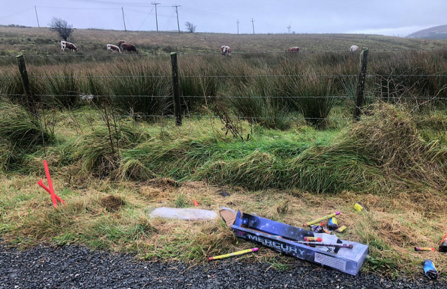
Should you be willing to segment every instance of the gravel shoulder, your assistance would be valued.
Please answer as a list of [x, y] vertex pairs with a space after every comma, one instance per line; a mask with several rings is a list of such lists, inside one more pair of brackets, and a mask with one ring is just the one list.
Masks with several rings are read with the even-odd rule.
[[269, 264], [256, 264], [243, 262], [235, 258], [222, 261], [217, 261], [204, 265], [191, 266], [186, 264], [171, 262], [149, 262], [139, 261], [131, 256], [106, 252], [92, 251], [85, 247], [73, 245], [55, 248], [44, 246], [38, 246], [26, 251], [19, 251], [13, 248], [8, 248], [0, 243], [0, 288], [123, 288], [320, 288], [447, 288], [447, 280], [430, 281], [421, 275], [413, 280], [400, 279], [396, 280], [391, 280], [372, 274], [361, 273], [355, 277], [298, 260], [293, 268], [285, 271], [274, 270]]

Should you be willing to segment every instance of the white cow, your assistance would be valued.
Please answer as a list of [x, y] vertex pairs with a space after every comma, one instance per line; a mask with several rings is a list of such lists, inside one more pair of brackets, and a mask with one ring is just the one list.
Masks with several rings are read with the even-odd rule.
[[111, 44], [107, 44], [107, 50], [110, 51], [115, 51], [119, 53], [123, 53], [122, 52], [118, 46], [116, 45]]
[[72, 51], [72, 52], [77, 51], [77, 47], [72, 43], [65, 41], [61, 41], [61, 50], [64, 51], [65, 51], [65, 48], [67, 48]]
[[350, 48], [350, 50], [351, 52], [359, 50], [359, 47], [356, 45], [352, 45]]
[[228, 46], [224, 46], [226, 45], [222, 46], [221, 47], [221, 54], [227, 56], [227, 55], [231, 55], [231, 48]]

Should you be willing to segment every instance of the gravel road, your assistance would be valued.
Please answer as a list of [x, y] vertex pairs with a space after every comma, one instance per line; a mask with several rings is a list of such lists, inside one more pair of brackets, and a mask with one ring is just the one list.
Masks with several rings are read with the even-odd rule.
[[431, 288], [447, 288], [447, 279], [432, 282], [422, 276], [412, 280], [401, 279], [392, 281], [372, 274], [361, 273], [355, 277], [298, 260], [292, 269], [285, 271], [276, 271], [268, 264], [252, 264], [232, 259], [217, 261], [205, 265], [190, 267], [181, 263], [148, 262], [138, 261], [130, 256], [93, 251], [83, 247], [70, 245], [58, 248], [39, 246], [23, 252], [8, 248], [0, 243], [0, 288], [133, 288], [283, 288]]

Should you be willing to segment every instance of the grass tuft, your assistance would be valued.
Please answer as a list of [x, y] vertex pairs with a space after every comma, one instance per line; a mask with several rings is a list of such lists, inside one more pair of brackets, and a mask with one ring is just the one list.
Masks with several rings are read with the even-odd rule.
[[8, 140], [11, 145], [20, 149], [30, 151], [34, 150], [38, 147], [47, 144], [51, 144], [54, 140], [54, 136], [45, 129], [39, 119], [34, 116], [20, 105], [14, 104], [5, 99], [0, 99], [0, 137], [3, 139]]

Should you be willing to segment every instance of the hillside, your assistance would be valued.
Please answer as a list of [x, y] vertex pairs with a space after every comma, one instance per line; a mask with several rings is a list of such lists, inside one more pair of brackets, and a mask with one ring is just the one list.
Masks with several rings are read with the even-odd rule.
[[[349, 47], [353, 44], [379, 50], [404, 49], [447, 49], [447, 41], [429, 41], [418, 39], [402, 38], [376, 35], [354, 34], [245, 34], [238, 35], [232, 34], [196, 33], [192, 34], [188, 33], [160, 32], [147, 32], [121, 31], [90, 29], [76, 29], [70, 41], [75, 43], [79, 48], [79, 53], [105, 50], [107, 42], [117, 44], [119, 40], [123, 38], [126, 42], [136, 44], [142, 53], [158, 53], [176, 51], [182, 52], [207, 53], [217, 52], [221, 45], [230, 45], [234, 53], [241, 52], [280, 52], [292, 46], [299, 46], [302, 51], [322, 50], [327, 51], [348, 51]], [[59, 53], [60, 49], [58, 36], [47, 28], [30, 28], [0, 27], [0, 55], [14, 55], [18, 52], [34, 54], [38, 53], [49, 54]]]
[[442, 26], [437, 26], [415, 32], [407, 36], [407, 38], [431, 39], [436, 40], [443, 39], [447, 39], [447, 25], [440, 25]]

